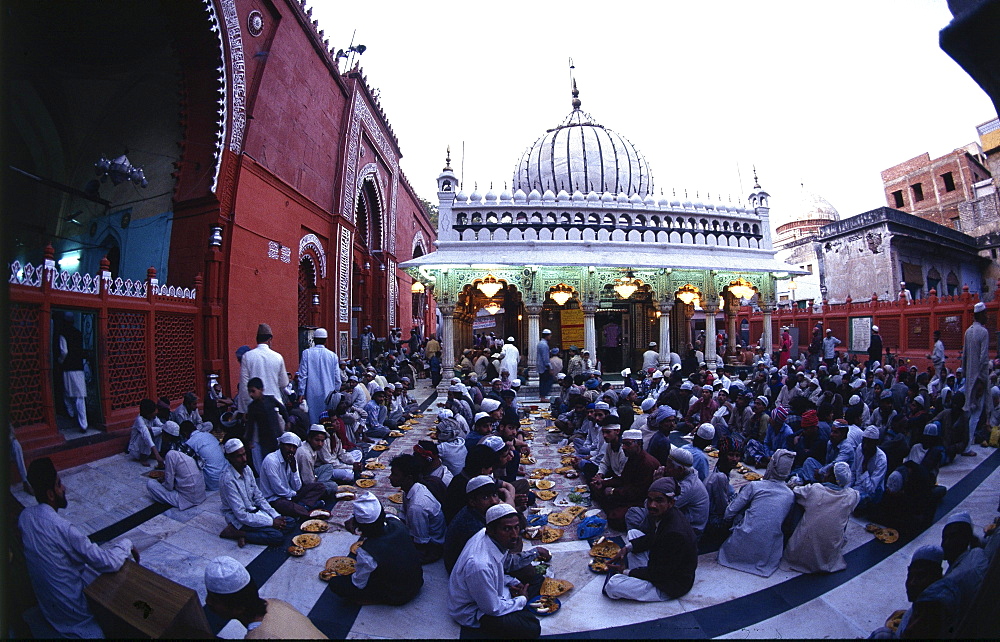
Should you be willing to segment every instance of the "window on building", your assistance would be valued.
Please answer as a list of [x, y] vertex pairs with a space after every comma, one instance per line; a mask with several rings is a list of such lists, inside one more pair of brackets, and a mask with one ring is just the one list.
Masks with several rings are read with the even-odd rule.
[[950, 192], [955, 190], [956, 188], [952, 172], [948, 172], [941, 175], [946, 192]]
[[924, 196], [921, 183], [917, 183], [910, 186], [912, 192], [914, 202], [919, 202], [924, 200]]
[[953, 228], [958, 231], [961, 231], [961, 222], [959, 217], [956, 217], [952, 219]]
[[904, 201], [903, 194], [902, 190], [897, 190], [892, 193], [893, 198], [894, 202], [896, 208], [901, 208], [905, 206]]

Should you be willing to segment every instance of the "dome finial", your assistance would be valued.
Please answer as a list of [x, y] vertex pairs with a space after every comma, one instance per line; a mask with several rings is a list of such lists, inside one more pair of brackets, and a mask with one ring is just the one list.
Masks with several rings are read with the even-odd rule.
[[570, 56], [569, 61], [570, 76], [572, 88], [571, 92], [573, 97], [572, 102], [572, 106], [575, 111], [580, 109], [582, 103], [579, 99], [579, 93], [573, 72], [575, 66], [571, 57]]
[[452, 169], [450, 165], [451, 161], [450, 154], [450, 145], [447, 146], [446, 157], [446, 164], [443, 170], [444, 171], [452, 171]]
[[753, 168], [754, 180], [754, 189], [761, 189], [757, 175], [756, 169], [754, 164]]

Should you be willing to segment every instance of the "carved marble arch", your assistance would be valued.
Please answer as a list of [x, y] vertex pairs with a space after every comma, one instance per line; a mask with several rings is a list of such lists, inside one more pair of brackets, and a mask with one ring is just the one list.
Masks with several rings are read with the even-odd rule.
[[474, 316], [490, 302], [494, 302], [508, 312], [519, 307], [523, 299], [522, 293], [516, 284], [497, 277], [504, 286], [492, 297], [488, 297], [477, 287], [483, 279], [477, 279], [462, 286], [456, 297], [456, 312]]
[[326, 253], [319, 238], [314, 234], [306, 234], [300, 239], [299, 250], [299, 261], [308, 260], [313, 264], [314, 274], [321, 278], [326, 278], [327, 267], [326, 264]]
[[361, 179], [356, 199], [356, 218], [357, 238], [360, 243], [370, 250], [381, 250], [385, 245], [385, 203], [381, 188], [376, 179], [376, 172], [373, 170]]
[[417, 258], [426, 254], [426, 243], [422, 231], [418, 231], [413, 238], [411, 249], [411, 258]]

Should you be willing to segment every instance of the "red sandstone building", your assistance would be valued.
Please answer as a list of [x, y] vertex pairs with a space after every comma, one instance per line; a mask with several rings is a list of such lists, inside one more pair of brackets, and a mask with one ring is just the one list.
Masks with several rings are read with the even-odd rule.
[[[434, 312], [426, 293], [411, 293], [412, 279], [396, 265], [430, 251], [436, 234], [418, 197], [400, 170], [401, 149], [387, 118], [354, 60], [339, 58], [298, 1], [291, 0], [173, 0], [167, 3], [61, 3], [58, 11], [42, 11], [33, 3], [10, 4], [4, 53], [6, 69], [4, 232], [12, 242], [9, 300], [9, 418], [29, 458], [45, 453], [74, 462], [120, 450], [141, 398], [167, 396], [176, 404], [187, 389], [204, 398], [212, 374], [234, 395], [239, 371], [234, 349], [253, 342], [258, 323], [268, 322], [274, 330], [274, 346], [293, 373], [315, 326], [329, 329], [331, 347], [343, 357], [356, 356], [358, 331], [370, 323], [377, 337], [386, 337], [393, 327], [433, 332]], [[104, 430], [78, 438], [67, 426], [61, 396], [61, 369], [52, 352], [66, 311], [84, 335], [90, 423]]]
[[882, 171], [881, 175], [888, 206], [945, 226], [960, 230], [959, 204], [975, 198], [974, 185], [992, 176], [981, 161], [982, 153], [977, 144], [973, 143], [934, 160], [926, 153]]

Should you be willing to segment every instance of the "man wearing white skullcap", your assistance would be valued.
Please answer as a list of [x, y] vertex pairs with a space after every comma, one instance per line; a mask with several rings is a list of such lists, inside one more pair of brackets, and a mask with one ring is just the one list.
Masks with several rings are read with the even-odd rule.
[[400, 517], [405, 523], [423, 564], [428, 564], [438, 560], [442, 557], [445, 534], [445, 522], [440, 503], [421, 480], [425, 465], [424, 461], [413, 454], [404, 453], [393, 458], [390, 463], [391, 471], [388, 483], [403, 490], [403, 510]]
[[328, 639], [325, 635], [315, 627], [309, 619], [286, 602], [274, 598], [260, 599], [258, 587], [242, 564], [227, 555], [212, 559], [205, 568], [204, 579], [207, 592], [206, 606], [227, 620], [236, 618], [247, 630], [246, 639]]
[[265, 457], [262, 463], [260, 474], [260, 490], [271, 505], [279, 514], [294, 518], [307, 518], [313, 510], [324, 508], [323, 497], [327, 495], [327, 489], [322, 483], [314, 482], [305, 485], [301, 480], [296, 461], [296, 452], [302, 445], [301, 439], [292, 432], [286, 432], [278, 437], [279, 448]]
[[590, 480], [591, 496], [607, 515], [610, 526], [617, 530], [624, 530], [628, 508], [642, 506], [655, 471], [659, 466], [659, 462], [643, 449], [643, 437], [641, 431], [634, 428], [621, 432], [622, 451], [627, 459], [620, 474], [614, 474], [613, 469], [608, 469], [606, 473], [600, 472]]
[[451, 384], [448, 388], [448, 393], [445, 407], [453, 412], [456, 417], [462, 416], [468, 426], [472, 426], [474, 422], [474, 414], [472, 410], [471, 398], [466, 398], [466, 393], [464, 387], [460, 384]]
[[965, 332], [962, 354], [962, 369], [965, 379], [964, 389], [966, 397], [965, 411], [969, 417], [969, 436], [967, 449], [960, 454], [964, 456], [975, 456], [972, 446], [976, 441], [975, 437], [982, 417], [989, 417], [993, 400], [989, 394], [989, 332], [985, 326], [987, 322], [986, 308], [984, 302], [977, 302], [974, 307], [974, 322]]
[[207, 491], [218, 490], [220, 477], [227, 464], [223, 450], [217, 438], [211, 434], [212, 424], [205, 421], [209, 425], [207, 430], [203, 429], [204, 423], [186, 439], [186, 445], [194, 451], [202, 463], [201, 472], [204, 478], [205, 487]]
[[[514, 337], [508, 337], [507, 341], [503, 346], [500, 352], [502, 356], [499, 368], [502, 374], [502, 371], [508, 371], [509, 377], [505, 382], [505, 388], [509, 388], [509, 381], [518, 377], [518, 368], [520, 357], [519, 351], [514, 344]], [[502, 375], [501, 380], [505, 378]]]
[[[672, 478], [677, 483], [677, 496], [675, 508], [686, 516], [697, 538], [700, 538], [706, 527], [708, 521], [710, 505], [710, 499], [705, 486], [693, 466], [694, 460], [691, 452], [683, 448], [671, 448], [662, 469], [664, 476]], [[633, 511], [626, 519], [630, 527], [634, 527], [636, 515]]]
[[863, 432], [861, 444], [856, 447], [852, 469], [854, 480], [852, 486], [860, 493], [861, 498], [856, 510], [860, 512], [865, 511], [880, 500], [884, 491], [888, 465], [886, 454], [879, 446], [879, 429], [875, 426], [868, 426]]
[[[181, 427], [175, 421], [167, 421], [164, 426], [162, 435], [165, 453], [163, 457], [165, 466], [163, 478], [151, 479], [147, 482], [147, 490], [155, 501], [173, 506], [180, 510], [184, 510], [200, 504], [206, 500], [206, 487], [205, 478], [191, 454], [195, 452], [181, 442]], [[185, 438], [190, 436], [194, 429], [193, 423], [185, 421]]]
[[536, 616], [524, 608], [527, 601], [527, 587], [522, 583], [509, 584], [504, 569], [504, 559], [521, 544], [519, 517], [513, 506], [502, 503], [489, 507], [485, 515], [486, 528], [473, 535], [460, 554], [451, 573], [449, 583], [450, 615], [460, 626], [478, 630], [477, 637], [486, 638], [537, 639], [540, 634], [540, 625]]
[[220, 498], [223, 516], [228, 525], [219, 536], [237, 540], [241, 548], [247, 542], [269, 546], [282, 544], [284, 540], [283, 530], [291, 527], [268, 502], [258, 487], [252, 470], [247, 464], [247, 454], [242, 441], [238, 439], [230, 439], [223, 445], [228, 464], [220, 477]]
[[785, 548], [784, 558], [792, 569], [801, 573], [834, 572], [844, 569], [847, 565], [842, 553], [846, 544], [845, 530], [852, 512], [860, 499], [860, 493], [851, 487], [852, 475], [849, 463], [841, 461], [834, 464], [827, 474], [827, 481], [821, 484], [813, 483], [795, 487], [793, 491], [796, 503], [803, 508], [804, 514]]
[[395, 515], [386, 515], [378, 499], [368, 491], [355, 498], [352, 508], [353, 516], [344, 524], [348, 532], [361, 532], [361, 544], [356, 553], [355, 573], [347, 576], [337, 576], [331, 579], [330, 588], [336, 594], [352, 603], [400, 605], [407, 603], [419, 593], [423, 583], [423, 577], [419, 554], [415, 548], [406, 526]]
[[300, 359], [297, 380], [299, 392], [306, 398], [311, 423], [318, 423], [320, 414], [327, 409], [325, 401], [329, 394], [340, 390], [342, 384], [340, 370], [339, 359], [336, 353], [327, 348], [328, 333], [325, 328], [317, 328], [313, 334], [314, 346], [302, 351]]

